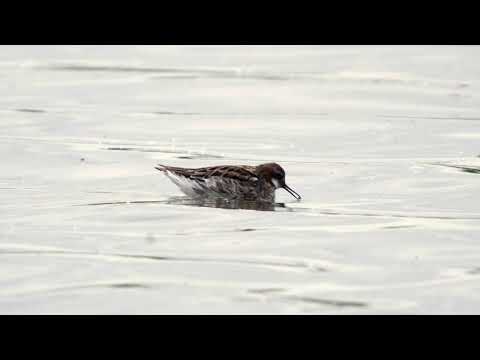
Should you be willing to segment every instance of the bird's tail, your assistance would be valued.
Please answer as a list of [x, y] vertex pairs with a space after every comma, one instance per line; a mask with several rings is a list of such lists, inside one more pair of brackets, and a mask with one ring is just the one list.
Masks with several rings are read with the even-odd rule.
[[155, 169], [160, 170], [158, 171], [166, 172], [168, 167], [160, 164], [159, 163], [156, 167], [155, 165]]

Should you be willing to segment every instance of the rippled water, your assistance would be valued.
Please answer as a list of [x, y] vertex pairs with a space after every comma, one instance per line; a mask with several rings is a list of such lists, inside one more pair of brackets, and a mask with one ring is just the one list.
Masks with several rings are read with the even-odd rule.
[[[424, 313], [480, 313], [480, 110], [480, 47], [406, 46], [253, 46], [210, 47], [206, 46], [0, 46], [0, 54], [0, 266], [0, 313], [335, 313], [339, 314]], [[297, 203], [287, 192], [277, 191], [277, 205], [263, 209], [247, 204], [189, 200], [153, 167], [158, 163], [188, 167], [230, 164], [257, 164], [268, 161], [278, 161], [287, 171], [287, 182], [304, 197]]]

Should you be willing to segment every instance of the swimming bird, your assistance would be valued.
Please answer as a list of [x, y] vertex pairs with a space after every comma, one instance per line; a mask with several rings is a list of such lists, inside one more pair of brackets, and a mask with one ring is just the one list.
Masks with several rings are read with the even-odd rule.
[[196, 197], [215, 196], [232, 199], [263, 201], [274, 202], [276, 189], [283, 188], [298, 200], [302, 197], [285, 183], [285, 172], [281, 166], [275, 163], [267, 163], [256, 166], [241, 165], [237, 166], [229, 165], [198, 168], [185, 168], [161, 165], [154, 167], [158, 170], [161, 171], [188, 196]]

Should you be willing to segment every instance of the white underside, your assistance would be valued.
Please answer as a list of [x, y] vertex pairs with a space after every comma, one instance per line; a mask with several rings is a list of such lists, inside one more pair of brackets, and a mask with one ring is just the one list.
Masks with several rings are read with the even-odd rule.
[[164, 172], [170, 180], [179, 187], [180, 190], [187, 195], [193, 197], [201, 195], [199, 192], [204, 193], [211, 191], [213, 191], [214, 186], [215, 185], [211, 182], [215, 180], [207, 179], [204, 184], [181, 176], [179, 176], [169, 171]]

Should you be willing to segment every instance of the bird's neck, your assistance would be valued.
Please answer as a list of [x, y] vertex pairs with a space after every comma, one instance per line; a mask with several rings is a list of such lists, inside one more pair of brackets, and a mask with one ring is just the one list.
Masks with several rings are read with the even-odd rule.
[[268, 200], [273, 202], [275, 199], [275, 187], [270, 182], [263, 179], [263, 180], [259, 182], [259, 186], [258, 193], [259, 197], [264, 200]]

